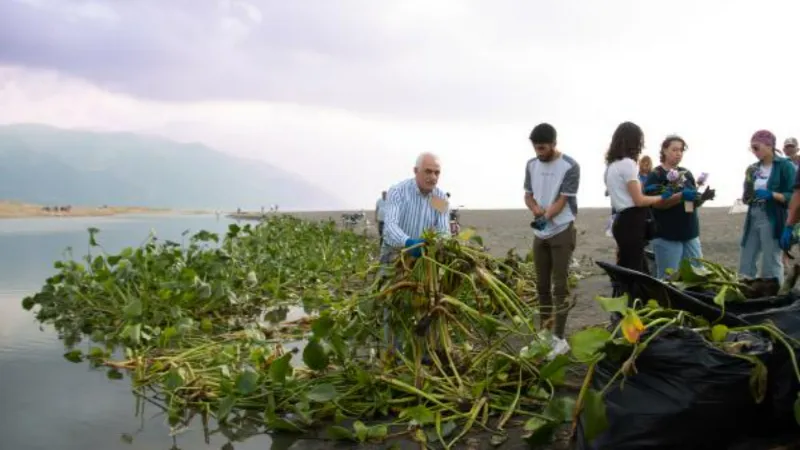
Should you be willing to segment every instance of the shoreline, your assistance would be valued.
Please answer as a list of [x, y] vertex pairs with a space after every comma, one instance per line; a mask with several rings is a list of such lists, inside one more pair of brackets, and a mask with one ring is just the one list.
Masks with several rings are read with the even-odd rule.
[[75, 217], [101, 217], [125, 215], [193, 215], [214, 214], [214, 211], [194, 210], [185, 210], [165, 208], [155, 208], [131, 206], [105, 206], [101, 207], [83, 206], [71, 206], [69, 210], [61, 211], [48, 211], [47, 206], [6, 200], [0, 200], [0, 220], [7, 219], [41, 219]]

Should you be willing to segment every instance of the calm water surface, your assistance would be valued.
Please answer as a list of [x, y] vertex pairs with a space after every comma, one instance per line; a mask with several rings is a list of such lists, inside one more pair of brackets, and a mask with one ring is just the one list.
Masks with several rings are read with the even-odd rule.
[[[139, 246], [153, 229], [159, 238], [180, 241], [182, 232], [188, 230], [193, 233], [202, 229], [223, 233], [232, 221], [214, 216], [129, 216], [100, 218], [0, 219], [0, 448], [18, 450], [61, 449], [66, 450], [113, 449], [220, 449], [229, 442], [218, 434], [206, 445], [198, 420], [173, 440], [164, 416], [151, 407], [144, 414], [144, 428], [140, 418], [135, 417], [135, 402], [130, 390], [129, 380], [110, 381], [103, 371], [91, 371], [87, 364], [72, 364], [63, 359], [64, 347], [51, 328], [41, 331], [31, 312], [22, 309], [20, 303], [23, 297], [38, 290], [46, 278], [54, 273], [53, 262], [62, 257], [67, 247], [72, 247], [75, 259], [86, 254], [88, 238], [87, 227], [98, 227], [101, 231], [97, 238], [107, 251], [116, 252], [127, 246]], [[261, 435], [225, 449], [288, 449], [290, 442]], [[121, 440], [124, 433], [134, 436], [132, 444]]]

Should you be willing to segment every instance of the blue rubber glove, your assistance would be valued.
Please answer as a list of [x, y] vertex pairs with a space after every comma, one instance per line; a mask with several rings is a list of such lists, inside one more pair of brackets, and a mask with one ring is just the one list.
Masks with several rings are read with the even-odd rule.
[[682, 193], [682, 197], [684, 201], [693, 201], [696, 199], [697, 195], [697, 191], [694, 189], [687, 187], [683, 189]]
[[765, 189], [757, 189], [759, 190], [755, 190], [755, 195], [756, 199], [763, 200], [772, 200], [773, 198], [772, 191]]
[[672, 190], [668, 188], [666, 188], [661, 194], [661, 198], [665, 200], [670, 198], [673, 194]]
[[644, 186], [644, 193], [647, 194], [653, 194], [657, 193], [657, 192], [661, 186], [657, 184], [653, 184], [649, 185]]
[[[418, 258], [422, 256], [422, 246], [420, 245], [412, 249], [408, 250], [408, 254], [414, 258]], [[405, 243], [405, 247], [408, 248], [420, 244], [424, 243], [424, 239], [407, 239]]]
[[779, 242], [780, 248], [785, 251], [789, 251], [793, 243], [794, 239], [794, 227], [786, 225], [783, 229]]
[[545, 228], [547, 223], [547, 219], [545, 219], [543, 215], [535, 219], [531, 224], [531, 227], [536, 230], [540, 231], [544, 229]]

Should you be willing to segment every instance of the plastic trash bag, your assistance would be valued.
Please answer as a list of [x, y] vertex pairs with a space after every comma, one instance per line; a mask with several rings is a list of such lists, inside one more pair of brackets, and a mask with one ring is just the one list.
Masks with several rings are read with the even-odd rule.
[[[731, 355], [709, 344], [697, 333], [689, 329], [676, 327], [666, 330], [653, 340], [637, 359], [635, 365], [638, 372], [626, 378], [621, 388], [619, 381], [609, 388], [604, 397], [609, 427], [591, 442], [585, 441], [579, 420], [576, 450], [644, 450], [648, 449], [671, 450], [712, 450], [724, 449], [747, 433], [759, 415], [760, 408], [751, 389], [750, 380], [755, 366], [751, 361]], [[729, 333], [728, 339], [750, 342], [748, 353], [760, 358], [769, 356], [773, 345], [768, 339], [748, 333]], [[622, 361], [606, 359], [598, 363], [591, 383], [594, 389], [602, 389], [622, 365]]]

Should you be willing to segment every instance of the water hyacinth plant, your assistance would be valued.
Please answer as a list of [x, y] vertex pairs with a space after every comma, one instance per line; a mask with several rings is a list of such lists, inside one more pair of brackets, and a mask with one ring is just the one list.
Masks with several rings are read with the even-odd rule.
[[[62, 261], [40, 292], [22, 301], [42, 323], [53, 326], [65, 340], [68, 361], [88, 361], [113, 379], [128, 377], [141, 404], [154, 404], [165, 411], [175, 433], [197, 418], [207, 427], [213, 421], [229, 435], [241, 437], [262, 432], [311, 433], [321, 438], [359, 442], [411, 439], [423, 445], [451, 448], [478, 432], [497, 445], [506, 440], [508, 428], [523, 427], [532, 443], [550, 441], [555, 429], [574, 418], [572, 399], [556, 394], [570, 367], [579, 360], [572, 355], [552, 355], [551, 340], [533, 326], [536, 308], [532, 263], [518, 257], [495, 258], [484, 251], [477, 236], [468, 231], [453, 240], [426, 235], [425, 253], [418, 259], [402, 254], [387, 279], [375, 277], [374, 243], [364, 236], [337, 229], [332, 223], [307, 223], [290, 217], [272, 216], [256, 227], [232, 225], [224, 238], [202, 231], [180, 244], [153, 239], [115, 255], [104, 254], [96, 230], [90, 230], [89, 255], [82, 261]], [[287, 321], [287, 311], [302, 308], [308, 316]], [[572, 352], [587, 353], [586, 346], [576, 342]], [[80, 350], [75, 344], [89, 338], [88, 350]]]

